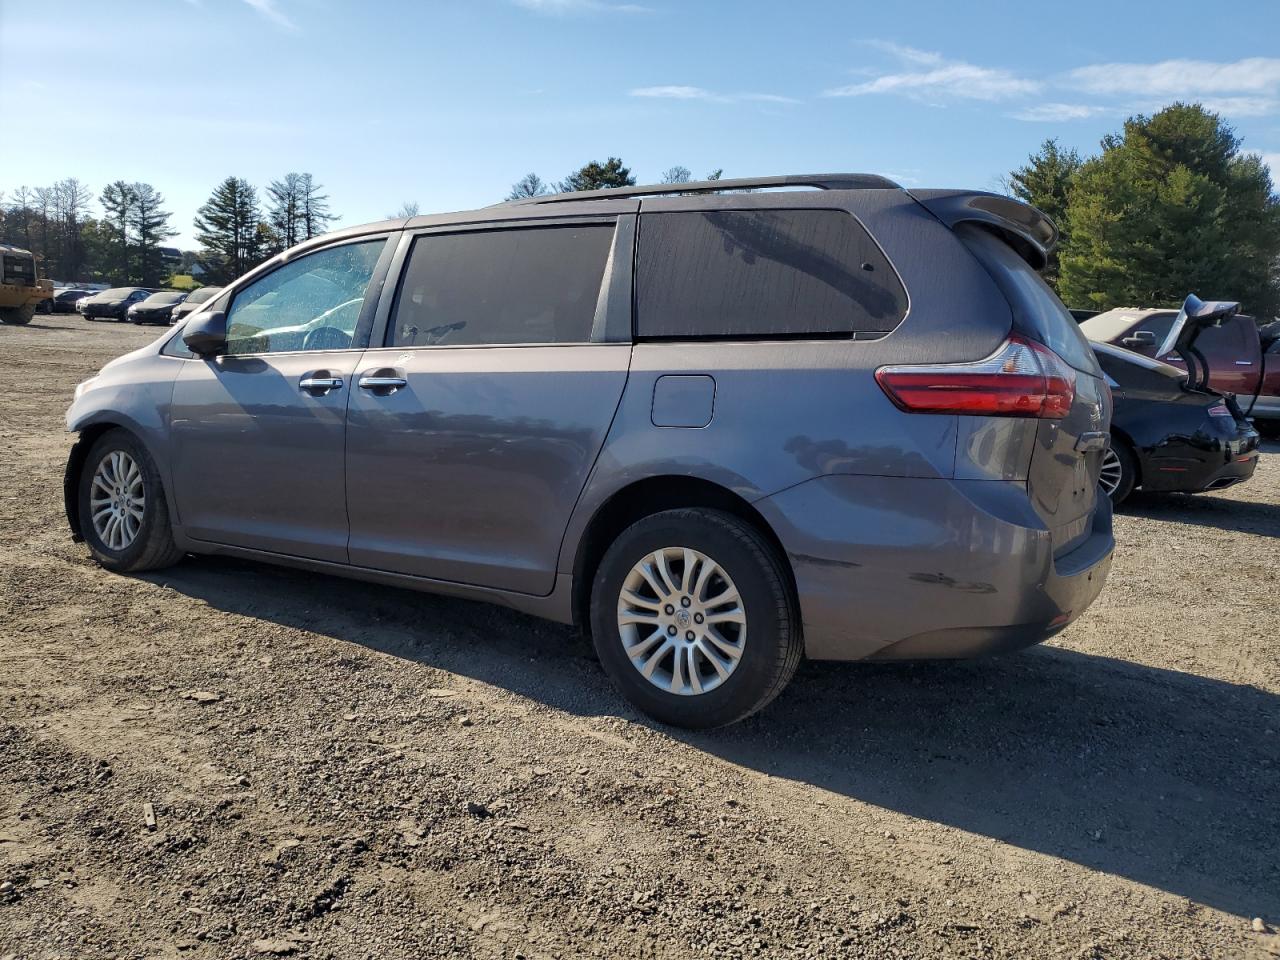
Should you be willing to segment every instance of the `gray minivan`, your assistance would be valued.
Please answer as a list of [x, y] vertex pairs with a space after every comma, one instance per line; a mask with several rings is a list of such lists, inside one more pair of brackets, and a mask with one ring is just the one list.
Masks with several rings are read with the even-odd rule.
[[805, 657], [842, 660], [965, 657], [1038, 643], [1079, 616], [1103, 588], [1113, 548], [1109, 499], [1097, 493], [1112, 404], [1095, 358], [1070, 316], [1037, 273], [1057, 237], [1052, 222], [1030, 206], [985, 192], [905, 190], [879, 176], [818, 175], [641, 187], [540, 197], [458, 214], [422, 216], [341, 230], [296, 246], [242, 277], [153, 344], [112, 362], [78, 388], [66, 422], [79, 436], [67, 464], [64, 493], [72, 532], [108, 570], [139, 571], [176, 563], [186, 552], [230, 555], [501, 603], [588, 631], [606, 671], [630, 702], [658, 720], [695, 728], [731, 723], [769, 703]]

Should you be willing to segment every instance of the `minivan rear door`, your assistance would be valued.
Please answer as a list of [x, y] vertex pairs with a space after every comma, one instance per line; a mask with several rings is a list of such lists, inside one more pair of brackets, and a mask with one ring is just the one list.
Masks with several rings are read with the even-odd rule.
[[1013, 312], [1015, 331], [1048, 347], [1074, 372], [1074, 401], [1066, 418], [1041, 420], [1037, 427], [1036, 441], [1026, 482], [1035, 509], [1051, 532], [1055, 558], [1068, 552], [1089, 536], [1099, 493], [1098, 479], [1110, 434], [1111, 397], [1093, 351], [1071, 315], [1041, 277], [1013, 248], [989, 231], [973, 225], [959, 224], [954, 230], [983, 264], [1006, 296]]
[[350, 563], [362, 567], [538, 595], [552, 592], [564, 530], [614, 417], [627, 378], [630, 359], [631, 270], [635, 217], [598, 216], [434, 228], [406, 235], [398, 290], [371, 348], [360, 361], [349, 406], [346, 465]]

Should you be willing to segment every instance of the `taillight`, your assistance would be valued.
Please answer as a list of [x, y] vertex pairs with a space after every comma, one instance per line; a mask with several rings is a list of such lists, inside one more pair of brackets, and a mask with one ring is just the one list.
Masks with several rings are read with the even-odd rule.
[[876, 371], [876, 380], [892, 402], [906, 412], [1061, 419], [1067, 416], [1074, 402], [1075, 372], [1048, 347], [1018, 335], [1011, 335], [995, 353], [983, 360], [963, 363], [883, 366]]

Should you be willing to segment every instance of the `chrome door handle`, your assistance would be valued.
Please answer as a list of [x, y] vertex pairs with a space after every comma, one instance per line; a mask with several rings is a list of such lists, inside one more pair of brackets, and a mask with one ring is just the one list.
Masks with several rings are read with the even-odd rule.
[[1251, 361], [1245, 361], [1237, 360], [1234, 361], [1235, 365], [1246, 366], [1251, 366], [1253, 365]]
[[299, 382], [299, 388], [305, 390], [328, 390], [341, 389], [344, 385], [344, 380], [340, 377], [318, 376], [309, 376], [302, 378]]
[[407, 386], [407, 381], [404, 377], [386, 376], [364, 376], [358, 382], [359, 388], [373, 390], [379, 389], [394, 390]]

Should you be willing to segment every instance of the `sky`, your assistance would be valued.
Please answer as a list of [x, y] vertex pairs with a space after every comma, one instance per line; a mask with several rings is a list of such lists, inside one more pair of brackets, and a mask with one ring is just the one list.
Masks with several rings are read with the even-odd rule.
[[1176, 99], [1199, 101], [1221, 113], [1280, 180], [1280, 4], [1278, 0], [1028, 3], [985, 0], [886, 3], [753, 0], [78, 0], [0, 0], [0, 192], [76, 176], [96, 192], [113, 179], [150, 182], [164, 194], [180, 247], [194, 247], [192, 216], [220, 180], [234, 174], [261, 188], [290, 171], [312, 172], [346, 225], [385, 218], [410, 200], [425, 213], [474, 208], [502, 200], [513, 182], [530, 171], [556, 181], [587, 161], [619, 155], [643, 184], [677, 163], [700, 175], [722, 167], [726, 177], [817, 172], [880, 172], [906, 185], [992, 189], [1048, 136], [1088, 154], [1130, 114], [1151, 112]]

